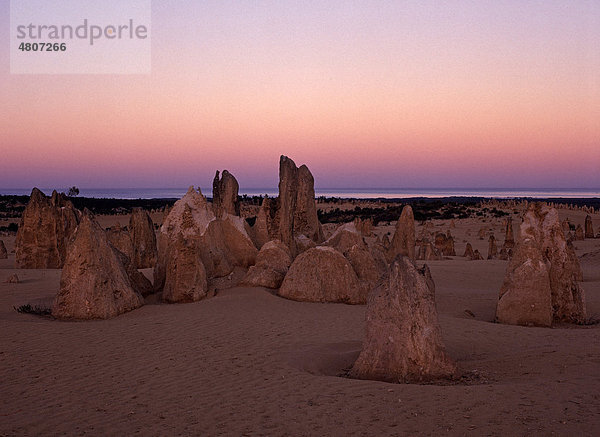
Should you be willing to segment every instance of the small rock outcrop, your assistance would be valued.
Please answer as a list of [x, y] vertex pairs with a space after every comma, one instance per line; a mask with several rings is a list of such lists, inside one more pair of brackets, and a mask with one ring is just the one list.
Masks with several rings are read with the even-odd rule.
[[182, 234], [178, 234], [176, 243], [169, 248], [170, 252], [168, 257], [165, 282], [162, 294], [162, 298], [165, 302], [174, 303], [179, 303], [194, 302], [206, 297], [208, 289], [206, 271], [200, 257], [198, 247], [194, 241], [186, 242]]
[[366, 295], [350, 262], [339, 252], [332, 247], [324, 246], [318, 246], [298, 255], [290, 267], [278, 292], [280, 296], [297, 301], [320, 302], [335, 302], [351, 304], [364, 304], [366, 300]]
[[292, 262], [292, 258], [288, 247], [278, 240], [272, 240], [263, 245], [256, 258], [256, 264], [250, 267], [246, 275], [242, 281], [243, 285], [269, 288], [276, 289], [280, 287], [287, 273]]
[[7, 259], [8, 257], [8, 253], [3, 241], [1, 239], [0, 242], [0, 259]]
[[67, 243], [73, 234], [79, 222], [80, 214], [64, 194], [58, 194], [55, 190], [50, 198], [46, 197], [39, 189], [33, 188], [29, 202], [22, 215], [15, 242], [15, 259], [17, 268], [31, 269], [62, 268], [67, 255], [66, 250]]
[[157, 251], [157, 241], [153, 222], [148, 212], [141, 208], [133, 208], [129, 223], [129, 232], [132, 244], [133, 251], [132, 260], [136, 268], [141, 269], [153, 267], [156, 263]]
[[17, 274], [15, 273], [13, 273], [7, 278], [5, 282], [8, 283], [14, 283], [12, 284], [20, 283], [20, 280]]
[[412, 207], [409, 205], [404, 206], [395, 228], [395, 232], [392, 239], [391, 244], [388, 250], [387, 258], [390, 263], [399, 254], [407, 257], [413, 261], [415, 260], [415, 229], [414, 216]]
[[528, 239], [517, 245], [514, 256], [508, 266], [507, 273], [500, 291], [500, 295], [496, 311], [496, 319], [500, 323], [519, 325], [550, 326], [552, 322], [552, 304], [548, 262], [544, 258], [539, 248], [534, 240]]
[[505, 240], [503, 246], [503, 247], [507, 249], [515, 247], [515, 243], [513, 230], [512, 217], [508, 217], [506, 221]]
[[420, 243], [418, 252], [417, 259], [422, 260], [428, 261], [437, 260], [441, 260], [442, 256], [431, 242], [425, 239]]
[[356, 245], [362, 248], [366, 248], [367, 247], [362, 236], [357, 230], [354, 223], [347, 223], [338, 227], [338, 228], [329, 239], [322, 243], [323, 246], [330, 246], [342, 253], [344, 253], [354, 246]]
[[463, 257], [473, 260], [475, 256], [474, 257], [474, 252], [471, 244], [467, 242], [465, 250]]
[[114, 248], [109, 242], [105, 232], [90, 215], [86, 214], [82, 219], [77, 229], [63, 268], [60, 283], [60, 289], [54, 301], [52, 309], [52, 315], [57, 318], [70, 319], [90, 319], [97, 318], [104, 319], [113, 317], [141, 306], [144, 301], [142, 296], [134, 290], [122, 258], [123, 254]]
[[584, 291], [578, 283], [582, 276], [581, 268], [572, 247], [566, 241], [556, 210], [540, 203], [534, 203], [529, 206], [520, 229], [520, 240], [516, 247], [508, 268], [500, 294], [496, 314], [498, 321], [505, 323], [548, 326], [553, 322], [583, 322], [586, 316]]
[[593, 224], [592, 219], [590, 215], [587, 215], [585, 219], [585, 230], [584, 234], [585, 238], [591, 238], [589, 239], [595, 238], [594, 232], [593, 229]]
[[281, 156], [279, 171], [279, 196], [277, 202], [276, 222], [277, 226], [277, 237], [295, 253], [294, 236], [302, 233], [317, 243], [323, 241], [323, 232], [317, 217], [314, 188], [314, 178], [306, 165], [297, 168], [294, 161], [285, 156]]
[[176, 243], [181, 235], [187, 243], [196, 245], [200, 257], [205, 269], [208, 278], [225, 276], [232, 272], [234, 267], [238, 266], [246, 268], [254, 264], [258, 252], [247, 231], [244, 219], [224, 212], [221, 220], [216, 218], [201, 191], [190, 187], [187, 193], [175, 203], [168, 216], [161, 227], [158, 238], [158, 252], [157, 261], [154, 271], [154, 286], [157, 291], [161, 291], [165, 283], [168, 258], [172, 252], [170, 247]]
[[369, 295], [366, 318], [366, 334], [361, 352], [350, 372], [350, 377], [391, 382], [416, 382], [449, 377], [456, 373], [456, 366], [446, 353], [435, 306], [435, 287], [427, 266], [419, 271], [409, 258], [399, 256], [394, 260], [389, 269], [373, 292]]
[[240, 208], [238, 196], [239, 185], [235, 177], [227, 170], [224, 169], [220, 177], [217, 169], [213, 184], [213, 210], [217, 218], [221, 218], [224, 212], [225, 213], [237, 216], [240, 216]]
[[583, 241], [585, 238], [584, 230], [580, 224], [578, 224], [575, 230], [574, 239], [574, 240], [579, 241]]
[[437, 251], [443, 256], [456, 256], [456, 253], [454, 244], [454, 240], [449, 231], [447, 234], [440, 232], [435, 235], [435, 242], [434, 244]]
[[118, 224], [117, 224], [106, 230], [108, 241], [117, 249], [124, 254], [131, 260], [133, 259], [133, 252], [134, 254], [133, 246], [129, 232]]
[[498, 257], [498, 250], [496, 240], [494, 235], [490, 235], [489, 239], [488, 240], [488, 250], [487, 259], [494, 259]]

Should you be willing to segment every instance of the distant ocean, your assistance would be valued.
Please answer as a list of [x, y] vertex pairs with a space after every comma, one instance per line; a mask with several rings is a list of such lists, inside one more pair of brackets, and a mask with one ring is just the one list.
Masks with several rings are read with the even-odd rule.
[[[316, 188], [316, 196], [348, 198], [403, 198], [426, 197], [432, 198], [449, 197], [472, 197], [517, 198], [525, 197], [534, 198], [600, 198], [600, 188], [590, 189], [510, 189], [497, 188], [485, 189], [435, 188], [417, 189], [411, 188], [401, 189], [362, 189]], [[181, 198], [186, 192], [188, 188], [132, 188], [110, 189], [92, 189], [80, 188], [79, 197], [130, 199], [175, 198]], [[277, 196], [278, 192], [277, 188], [257, 188], [253, 189], [240, 189], [240, 195], [256, 196], [261, 195]], [[0, 195], [30, 195], [31, 189], [0, 189]], [[203, 187], [202, 192], [209, 197], [212, 193], [212, 188]], [[43, 188], [42, 191], [47, 194], [51, 194], [52, 190]], [[67, 188], [60, 188], [56, 190], [66, 192]]]

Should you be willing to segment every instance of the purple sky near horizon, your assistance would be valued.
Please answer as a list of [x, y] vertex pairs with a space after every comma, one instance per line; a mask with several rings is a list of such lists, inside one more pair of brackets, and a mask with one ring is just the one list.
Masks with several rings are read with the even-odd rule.
[[342, 188], [510, 187], [600, 188], [600, 1], [560, 1], [237, 1], [154, 1], [152, 13], [152, 75], [11, 75], [9, 63], [9, 3], [0, 1], [0, 36], [5, 43], [0, 50], [0, 131], [3, 158], [0, 162], [0, 188], [59, 187], [74, 185], [90, 188], [210, 186], [215, 170], [230, 169], [242, 187], [272, 187], [277, 185], [279, 154], [284, 154], [311, 168], [317, 187]]

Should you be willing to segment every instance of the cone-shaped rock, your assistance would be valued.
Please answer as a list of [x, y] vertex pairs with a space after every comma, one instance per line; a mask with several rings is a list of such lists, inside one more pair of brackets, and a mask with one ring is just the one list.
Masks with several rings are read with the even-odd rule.
[[294, 235], [304, 234], [317, 243], [323, 241], [323, 232], [317, 217], [314, 188], [314, 178], [306, 165], [297, 168], [293, 160], [285, 156], [281, 156], [279, 172], [279, 193], [276, 223], [278, 232], [277, 238], [288, 246], [295, 253]]
[[221, 219], [216, 219], [205, 198], [200, 191], [190, 187], [186, 195], [176, 202], [161, 228], [158, 239], [158, 254], [156, 266], [154, 272], [154, 285], [157, 291], [163, 288], [166, 276], [166, 268], [170, 252], [170, 246], [176, 243], [180, 235], [186, 240], [194, 241], [203, 264], [208, 278], [221, 277], [230, 273], [235, 266], [248, 267], [254, 264], [258, 252], [248, 233], [244, 219], [224, 212]]
[[542, 253], [534, 240], [529, 239], [516, 245], [515, 254], [509, 263], [503, 285], [502, 285], [496, 311], [496, 318], [499, 323], [513, 324], [518, 325], [550, 326], [552, 322], [552, 311], [551, 292], [549, 276], [549, 263], [543, 258]]
[[290, 267], [280, 288], [278, 295], [293, 300], [315, 302], [338, 302], [352, 304], [362, 304], [366, 302], [366, 295], [350, 262], [339, 252], [332, 247], [324, 246], [318, 246], [298, 255]]
[[585, 219], [585, 235], [584, 233], [585, 238], [592, 238], [596, 237], [594, 235], [592, 219], [590, 215], [587, 215]]
[[508, 217], [506, 223], [505, 239], [503, 247], [508, 248], [506, 249], [513, 248], [515, 245], [514, 234], [513, 232], [512, 217]]
[[330, 246], [342, 253], [344, 253], [352, 247], [356, 245], [365, 249], [367, 248], [363, 238], [356, 228], [354, 223], [347, 223], [342, 225], [336, 229], [332, 236], [322, 243], [323, 246]]
[[3, 241], [1, 239], [0, 241], [0, 259], [6, 259], [8, 258], [8, 254], [5, 246]]
[[133, 248], [133, 255], [132, 260], [136, 268], [142, 269], [146, 268], [150, 268], [154, 266], [156, 262], [157, 252], [157, 244], [156, 235], [154, 229], [154, 225], [149, 213], [141, 208], [133, 208], [129, 223], [129, 231]]
[[206, 271], [200, 257], [199, 251], [196, 242], [192, 239], [185, 241], [182, 234], [178, 234], [176, 243], [169, 248], [171, 252], [168, 257], [165, 282], [162, 294], [162, 299], [167, 302], [176, 303], [195, 302], [207, 296], [207, 278]]
[[488, 240], [488, 252], [487, 259], [495, 259], [498, 255], [498, 250], [496, 242], [494, 235], [490, 235], [489, 239]]
[[280, 287], [292, 262], [291, 254], [288, 247], [278, 240], [272, 240], [263, 245], [256, 258], [256, 264], [250, 267], [242, 283], [249, 286], [260, 286], [268, 288], [275, 289]]
[[435, 260], [441, 260], [442, 256], [432, 243], [425, 238], [420, 244], [417, 259], [422, 260], [430, 261]]
[[110, 244], [104, 231], [87, 213], [82, 219], [78, 227], [73, 241], [70, 245], [60, 281], [60, 289], [54, 301], [52, 309], [52, 316], [59, 318], [90, 319], [97, 318], [104, 319], [113, 317], [139, 307], [143, 304], [143, 297], [138, 293], [134, 289], [121, 258], [122, 254]]
[[350, 372], [350, 376], [357, 378], [379, 380], [391, 382], [413, 382], [448, 377], [455, 373], [456, 367], [445, 351], [435, 305], [435, 293], [433, 281], [426, 265], [420, 272], [409, 258], [399, 256], [394, 260], [389, 269], [373, 292], [369, 296], [366, 317], [366, 334], [363, 344], [363, 349]]
[[239, 216], [240, 212], [240, 207], [238, 197], [239, 185], [235, 177], [227, 170], [223, 170], [220, 178], [218, 170], [213, 181], [213, 210], [218, 219], [222, 216], [224, 212], [232, 215]]
[[388, 261], [392, 261], [399, 254], [407, 257], [413, 261], [415, 260], [415, 229], [414, 216], [412, 207], [409, 205], [404, 206], [396, 225], [395, 230], [387, 255]]
[[470, 243], [467, 243], [466, 246], [465, 251], [463, 255], [463, 257], [473, 260], [475, 258], [472, 246]]
[[575, 229], [574, 240], [579, 241], [581, 241], [585, 239], [585, 236], [584, 231], [581, 225], [579, 223]]
[[444, 256], [456, 256], [456, 254], [453, 237], [451, 235], [442, 233], [441, 232], [436, 234], [435, 239], [435, 247], [438, 252], [439, 253]]
[[110, 228], [106, 231], [109, 242], [117, 249], [124, 254], [132, 261], [134, 252], [130, 234], [127, 230], [122, 228], [118, 223]]
[[[519, 324], [541, 324], [537, 315], [528, 321], [526, 317], [530, 308], [539, 308], [539, 302], [545, 303], [548, 299], [551, 304], [551, 320], [558, 322], [582, 322], [586, 317], [584, 292], [577, 281], [582, 278], [581, 268], [572, 247], [566, 241], [556, 210], [540, 203], [534, 203], [529, 206], [520, 229], [520, 240], [516, 247], [511, 261], [508, 266], [497, 309], [497, 317], [499, 321], [520, 319]], [[520, 309], [516, 315], [507, 313], [511, 308], [516, 312], [519, 305], [526, 305], [525, 309]], [[510, 305], [503, 303], [505, 299], [518, 302], [518, 305]], [[542, 319], [547, 327], [547, 315]], [[527, 275], [536, 280], [527, 279]], [[528, 296], [531, 300], [526, 304]]]
[[15, 259], [17, 268], [61, 268], [65, 261], [67, 244], [78, 224], [80, 214], [65, 196], [54, 191], [51, 198], [47, 198], [39, 189], [35, 188], [31, 192], [30, 200], [23, 213], [15, 241]]

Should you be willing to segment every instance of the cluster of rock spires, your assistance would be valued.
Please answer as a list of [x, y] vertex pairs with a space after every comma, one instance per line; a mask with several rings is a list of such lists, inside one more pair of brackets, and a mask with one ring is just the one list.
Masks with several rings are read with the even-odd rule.
[[[60, 285], [52, 310], [54, 317], [72, 319], [109, 318], [140, 307], [148, 294], [159, 293], [163, 301], [171, 303], [194, 302], [209, 296], [209, 284], [212, 279], [229, 275], [237, 268], [248, 269], [241, 284], [275, 289], [279, 296], [299, 301], [367, 304], [367, 330], [362, 352], [350, 372], [352, 377], [399, 382], [407, 382], [449, 377], [456, 372], [456, 366], [445, 352], [435, 306], [435, 286], [428, 267], [417, 268], [415, 260], [435, 260], [457, 255], [451, 231], [436, 233], [432, 243], [428, 229], [416, 241], [414, 215], [411, 206], [405, 206], [397, 222], [391, 242], [386, 235], [369, 245], [364, 237], [372, 235], [372, 221], [359, 219], [339, 227], [326, 239], [316, 211], [313, 176], [305, 165], [298, 168], [291, 159], [281, 156], [279, 197], [264, 199], [253, 226], [240, 216], [237, 179], [226, 170], [216, 173], [213, 183], [213, 204], [209, 203], [200, 190], [193, 187], [166, 212], [157, 238], [149, 213], [140, 209], [133, 210], [127, 229], [116, 225], [104, 231], [89, 211], [77, 211], [66, 197], [55, 192], [49, 200], [35, 188], [23, 216], [16, 243], [17, 265], [24, 268], [63, 268]], [[494, 235], [489, 236], [488, 259], [511, 259], [497, 306], [497, 321], [504, 323], [548, 326], [554, 322], [581, 322], [585, 317], [584, 294], [578, 283], [583, 277], [577, 259], [554, 209], [531, 203], [521, 226], [520, 239], [515, 241], [511, 219], [507, 219], [505, 241], [499, 252]], [[483, 256], [467, 242], [463, 257], [480, 261]], [[154, 267], [153, 285], [138, 269]], [[584, 232], [593, 234], [591, 218]], [[0, 257], [7, 251], [0, 243]]]
[[578, 323], [584, 321], [586, 315], [584, 292], [578, 282], [583, 279], [581, 268], [573, 249], [565, 237], [555, 209], [539, 203], [530, 205], [524, 217], [520, 230], [520, 238], [515, 247], [514, 255], [509, 263], [497, 306], [496, 315], [497, 320], [502, 323], [525, 325], [549, 326], [554, 322]]

